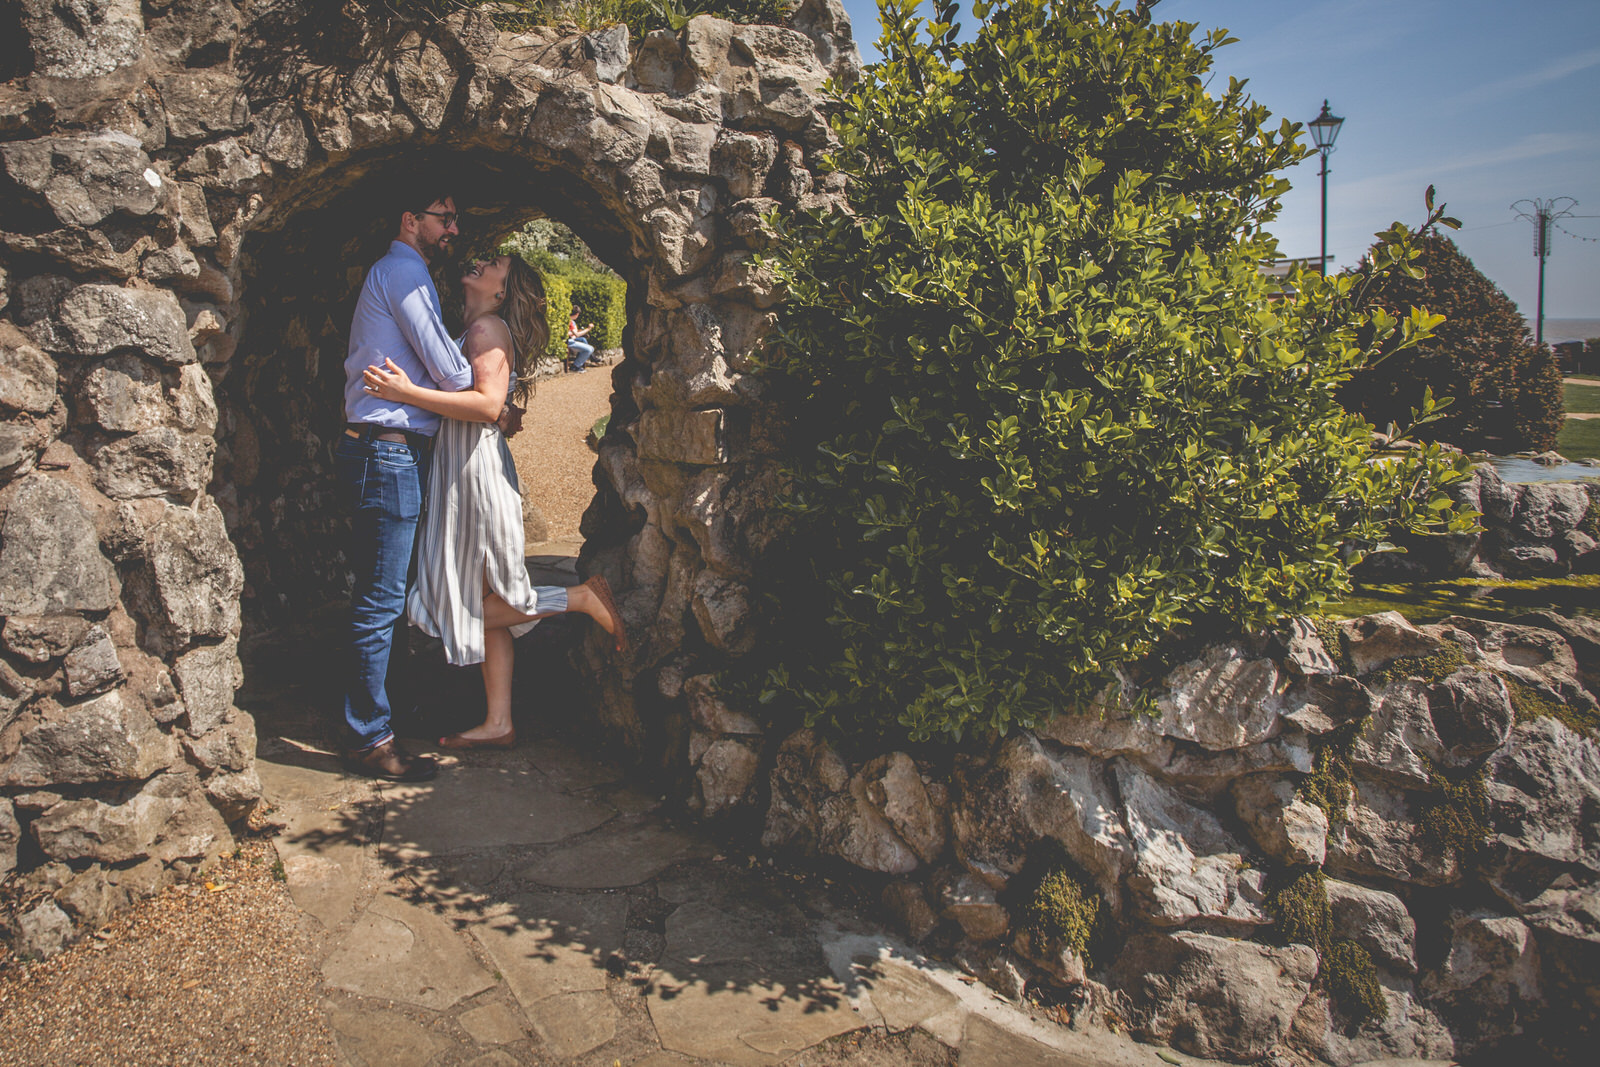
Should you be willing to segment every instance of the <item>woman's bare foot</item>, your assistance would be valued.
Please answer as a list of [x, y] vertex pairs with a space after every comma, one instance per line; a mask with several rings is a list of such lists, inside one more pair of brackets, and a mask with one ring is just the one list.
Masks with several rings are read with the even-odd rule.
[[603, 576], [595, 575], [581, 585], [589, 595], [591, 602], [585, 610], [607, 633], [613, 636], [615, 649], [620, 652], [627, 652], [629, 645], [624, 623], [615, 603], [609, 584]]
[[500, 730], [491, 728], [485, 723], [471, 729], [439, 738], [439, 748], [448, 749], [496, 748], [509, 749], [516, 744], [515, 728]]

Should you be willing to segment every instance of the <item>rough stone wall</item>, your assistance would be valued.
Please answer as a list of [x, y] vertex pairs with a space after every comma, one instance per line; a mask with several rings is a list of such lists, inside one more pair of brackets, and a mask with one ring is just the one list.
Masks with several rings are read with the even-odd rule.
[[235, 707], [241, 628], [298, 620], [346, 593], [332, 471], [348, 316], [365, 268], [387, 242], [372, 206], [387, 174], [426, 158], [458, 166], [472, 232], [487, 238], [543, 211], [567, 221], [630, 282], [630, 321], [586, 531], [585, 567], [609, 576], [641, 646], [620, 673], [593, 648], [604, 724], [641, 758], [680, 763], [688, 743], [688, 692], [751, 639], [744, 582], [761, 550], [761, 502], [772, 486], [775, 445], [745, 367], [779, 296], [753, 261], [768, 209], [836, 200], [841, 191], [813, 169], [831, 135], [819, 107], [826, 77], [853, 78], [859, 62], [838, 0], [807, 0], [786, 26], [738, 26], [706, 17], [634, 42], [622, 26], [585, 35], [502, 32], [480, 11], [421, 26], [396, 21], [382, 4], [190, 0], [23, 0], [0, 56], [0, 763], [0, 864], [13, 940], [46, 954], [126, 901], [230, 844], [229, 825], [257, 800], [253, 723]]
[[1406, 553], [1368, 557], [1360, 574], [1373, 579], [1428, 580], [1459, 577], [1502, 578], [1561, 577], [1600, 569], [1600, 480], [1529, 483], [1505, 483], [1492, 465], [1482, 464], [1476, 467], [1471, 478], [1451, 488], [1450, 493], [1459, 506], [1480, 513], [1478, 533], [1408, 539]]
[[[906, 933], [1011, 996], [1026, 987], [1088, 1019], [1114, 1017], [1140, 1035], [1197, 1055], [1252, 1063], [1291, 1047], [1335, 1064], [1476, 1056], [1497, 1063], [1521, 1050], [1540, 1062], [1578, 1062], [1591, 1042], [1600, 994], [1600, 744], [1548, 714], [1557, 708], [1595, 718], [1600, 672], [1600, 623], [1542, 613], [1510, 626], [1457, 617], [1419, 629], [1392, 612], [1343, 622], [1322, 637], [1306, 622], [1275, 638], [1208, 648], [1151, 688], [1156, 713], [1065, 716], [984, 750], [868, 753], [852, 760], [804, 730], [782, 739], [761, 800], [741, 773], [701, 773], [708, 809], [750, 808], [763, 817], [765, 846], [846, 866], [853, 881], [876, 887]], [[1042, 875], [1063, 858], [1086, 892], [1104, 900], [1113, 928], [1091, 962], [1029, 909]], [[1313, 946], [1285, 936], [1277, 886], [1320, 871], [1324, 943]], [[1343, 941], [1371, 957], [1383, 1014], [1357, 1023], [1328, 958]]]

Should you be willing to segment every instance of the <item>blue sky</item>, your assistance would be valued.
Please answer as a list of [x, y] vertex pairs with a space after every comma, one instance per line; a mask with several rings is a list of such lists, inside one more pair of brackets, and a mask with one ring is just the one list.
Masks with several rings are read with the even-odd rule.
[[[1346, 121], [1329, 164], [1329, 253], [1340, 266], [1354, 263], [1379, 231], [1397, 219], [1415, 225], [1423, 216], [1422, 192], [1430, 182], [1464, 227], [1452, 236], [1465, 253], [1532, 318], [1538, 283], [1532, 224], [1515, 220], [1510, 204], [1523, 198], [1573, 197], [1578, 215], [1600, 215], [1600, 0], [1162, 0], [1153, 11], [1159, 20], [1199, 23], [1198, 33], [1224, 26], [1240, 41], [1219, 51], [1214, 75], [1219, 90], [1230, 76], [1250, 79], [1249, 92], [1276, 115], [1304, 123], [1315, 117], [1324, 98]], [[1546, 271], [1546, 318], [1600, 318], [1600, 239], [1600, 218], [1570, 218], [1558, 223], [1576, 237], [1555, 231]], [[1287, 174], [1294, 184], [1274, 229], [1285, 255], [1316, 255], [1319, 243], [1319, 186], [1315, 156]], [[871, 0], [845, 0], [865, 62], [877, 59], [877, 5]]]

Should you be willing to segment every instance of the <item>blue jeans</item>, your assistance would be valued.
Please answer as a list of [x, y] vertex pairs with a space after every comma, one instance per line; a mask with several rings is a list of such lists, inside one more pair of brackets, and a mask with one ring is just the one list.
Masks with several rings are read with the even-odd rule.
[[573, 358], [572, 368], [575, 372], [583, 370], [588, 360], [593, 355], [595, 350], [593, 346], [583, 341], [568, 341], [567, 346], [570, 354]]
[[352, 750], [366, 750], [392, 738], [391, 707], [386, 687], [395, 629], [404, 615], [406, 586], [427, 481], [429, 450], [405, 443], [355, 438], [341, 432], [335, 452], [337, 474], [352, 515], [352, 535], [348, 563], [356, 578], [351, 595], [351, 657], [348, 668], [344, 713]]

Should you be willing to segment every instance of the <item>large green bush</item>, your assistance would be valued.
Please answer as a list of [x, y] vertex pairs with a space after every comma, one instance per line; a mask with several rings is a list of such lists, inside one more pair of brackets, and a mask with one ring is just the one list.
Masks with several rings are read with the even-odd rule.
[[580, 325], [593, 322], [593, 328], [587, 336], [598, 351], [621, 347], [623, 330], [626, 323], [626, 283], [616, 276], [586, 272], [580, 273], [575, 272], [566, 276], [571, 286], [572, 300], [581, 306]]
[[[928, 25], [910, 17], [905, 0], [883, 0], [882, 61], [838, 105], [834, 167], [847, 174], [854, 215], [806, 213], [784, 222], [772, 265], [790, 292], [768, 360], [773, 396], [795, 413], [790, 443], [815, 457], [791, 470], [789, 565], [772, 577], [785, 631], [772, 635], [764, 698], [836, 728], [931, 738], [1004, 731], [1082, 703], [1175, 637], [1267, 625], [1348, 589], [1348, 568], [1395, 526], [1417, 529], [1451, 517], [1440, 486], [1462, 475], [1436, 447], [1374, 462], [1368, 424], [1336, 403], [1339, 383], [1384, 347], [1399, 348], [1426, 334], [1430, 319], [1366, 309], [1358, 279], [1297, 277], [1298, 299], [1286, 300], [1257, 267], [1277, 252], [1265, 229], [1287, 184], [1275, 173], [1306, 155], [1289, 123], [1273, 130], [1236, 81], [1214, 97], [1204, 87], [1221, 31], [1192, 42], [1193, 28], [1081, 0], [1020, 0], [977, 6], [977, 39], [958, 43], [947, 1]], [[1409, 269], [1411, 234], [1396, 225], [1376, 269]]]
[[1341, 400], [1380, 428], [1392, 421], [1404, 423], [1427, 391], [1454, 400], [1442, 417], [1419, 430], [1419, 436], [1472, 449], [1485, 448], [1502, 452], [1553, 449], [1564, 419], [1561, 373], [1550, 351], [1536, 348], [1526, 321], [1514, 303], [1463, 254], [1447, 236], [1426, 232], [1415, 240], [1421, 277], [1394, 271], [1374, 289], [1375, 298], [1397, 315], [1419, 306], [1446, 317], [1431, 337], [1408, 350], [1358, 371], [1340, 391]]

